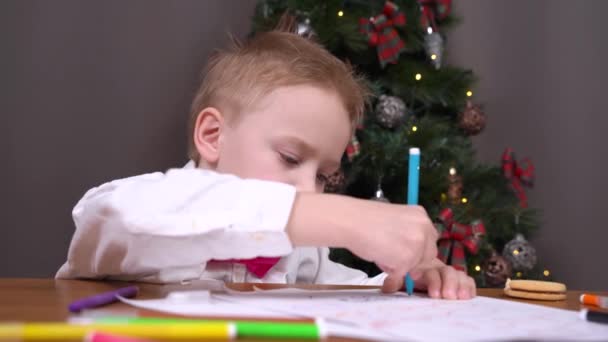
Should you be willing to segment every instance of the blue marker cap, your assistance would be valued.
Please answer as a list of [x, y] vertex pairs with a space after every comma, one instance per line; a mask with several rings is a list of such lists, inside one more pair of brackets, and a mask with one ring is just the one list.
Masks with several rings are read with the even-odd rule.
[[405, 288], [408, 295], [410, 296], [413, 294], [414, 286], [414, 282], [409, 273], [407, 273], [405, 277]]

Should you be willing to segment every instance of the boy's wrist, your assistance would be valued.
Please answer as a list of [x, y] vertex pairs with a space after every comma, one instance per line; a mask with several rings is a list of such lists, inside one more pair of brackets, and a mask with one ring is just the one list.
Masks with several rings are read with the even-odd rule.
[[298, 246], [335, 247], [349, 247], [348, 239], [353, 237], [352, 225], [348, 224], [352, 216], [351, 209], [346, 202], [347, 198], [343, 196], [335, 195], [297, 192], [296, 196], [287, 227], [287, 232], [293, 245]]

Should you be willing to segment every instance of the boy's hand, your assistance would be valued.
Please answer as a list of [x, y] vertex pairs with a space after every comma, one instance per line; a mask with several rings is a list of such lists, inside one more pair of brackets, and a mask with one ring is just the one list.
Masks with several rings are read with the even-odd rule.
[[311, 246], [345, 247], [363, 259], [374, 262], [391, 275], [403, 278], [408, 271], [430, 264], [437, 256], [436, 242], [438, 234], [425, 210], [420, 206], [390, 204], [336, 195], [304, 193], [298, 193], [287, 228], [290, 239], [294, 245]]
[[[436, 258], [429, 267], [421, 269], [412, 270], [410, 274], [415, 282], [416, 289], [422, 290], [426, 290], [431, 298], [458, 299], [469, 299], [476, 296], [476, 286], [474, 280], [465, 273], [443, 263]], [[382, 290], [385, 292], [394, 292], [404, 288], [404, 277], [399, 277], [389, 274], [384, 283]]]

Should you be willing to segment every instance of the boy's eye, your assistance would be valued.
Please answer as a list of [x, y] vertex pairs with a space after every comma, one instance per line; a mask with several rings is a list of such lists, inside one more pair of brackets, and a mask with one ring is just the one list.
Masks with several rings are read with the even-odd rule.
[[280, 156], [283, 161], [287, 164], [291, 166], [296, 166], [300, 164], [300, 162], [297, 158], [286, 154], [280, 153], [279, 154]]

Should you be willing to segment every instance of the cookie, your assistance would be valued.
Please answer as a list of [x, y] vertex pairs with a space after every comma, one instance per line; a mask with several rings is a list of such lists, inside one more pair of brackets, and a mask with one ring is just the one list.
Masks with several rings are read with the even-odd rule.
[[504, 293], [508, 296], [516, 298], [527, 299], [540, 300], [553, 301], [566, 300], [566, 293], [553, 293], [531, 292], [521, 291], [509, 289], [504, 289]]
[[517, 290], [535, 292], [549, 292], [554, 293], [556, 292], [561, 293], [565, 293], [567, 289], [565, 285], [561, 283], [555, 282], [544, 281], [528, 280], [514, 280], [508, 279], [506, 284], [506, 288]]
[[544, 281], [526, 280], [512, 280], [508, 279], [505, 285], [504, 293], [508, 296], [512, 297], [525, 299], [544, 300], [552, 301], [565, 300], [566, 298], [566, 286], [561, 283]]

